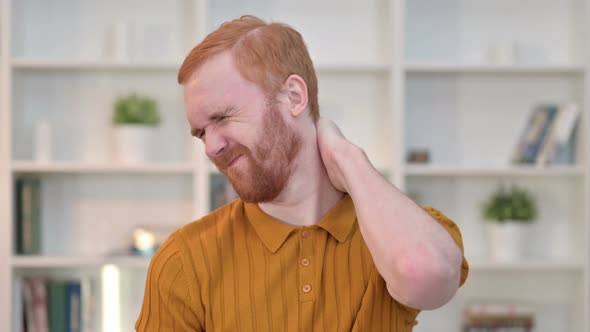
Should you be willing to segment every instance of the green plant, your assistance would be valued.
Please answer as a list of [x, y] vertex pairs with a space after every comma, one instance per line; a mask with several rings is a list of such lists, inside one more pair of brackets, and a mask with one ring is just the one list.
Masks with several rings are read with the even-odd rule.
[[514, 185], [508, 190], [502, 186], [495, 191], [482, 205], [482, 214], [485, 220], [499, 222], [514, 221], [523, 222], [531, 222], [536, 218], [538, 213], [534, 197], [529, 192]]
[[129, 95], [123, 96], [118, 98], [114, 106], [113, 119], [112, 117], [113, 124], [118, 125], [137, 124], [135, 125], [158, 126], [162, 120], [158, 111], [158, 107], [154, 99], [134, 93]]

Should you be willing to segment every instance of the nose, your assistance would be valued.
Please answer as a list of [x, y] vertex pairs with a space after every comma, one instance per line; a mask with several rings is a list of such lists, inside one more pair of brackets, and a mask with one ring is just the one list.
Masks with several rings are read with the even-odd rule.
[[208, 130], [205, 137], [205, 152], [209, 158], [215, 158], [221, 155], [227, 146], [227, 140], [222, 134], [215, 130]]

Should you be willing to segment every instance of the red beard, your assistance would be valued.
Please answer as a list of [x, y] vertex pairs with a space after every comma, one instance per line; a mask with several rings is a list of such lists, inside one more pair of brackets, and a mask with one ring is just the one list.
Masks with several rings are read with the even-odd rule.
[[[264, 132], [260, 134], [254, 153], [241, 144], [227, 151], [217, 158], [212, 160], [220, 171], [227, 176], [238, 194], [244, 201], [254, 203], [269, 202], [276, 198], [284, 189], [293, 170], [293, 161], [301, 146], [301, 139], [293, 129], [289, 127], [282, 117], [276, 104], [270, 103], [265, 110], [264, 121]], [[227, 166], [238, 157], [237, 165]]]

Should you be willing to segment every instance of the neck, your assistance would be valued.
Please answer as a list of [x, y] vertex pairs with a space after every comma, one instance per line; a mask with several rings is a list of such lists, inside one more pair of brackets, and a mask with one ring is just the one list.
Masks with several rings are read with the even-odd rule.
[[302, 148], [293, 164], [293, 171], [285, 188], [277, 198], [270, 202], [260, 203], [258, 205], [264, 212], [286, 223], [298, 226], [308, 226], [316, 223], [343, 197], [343, 193], [339, 191], [331, 184], [325, 167], [322, 161], [314, 132], [313, 141], [302, 143]]

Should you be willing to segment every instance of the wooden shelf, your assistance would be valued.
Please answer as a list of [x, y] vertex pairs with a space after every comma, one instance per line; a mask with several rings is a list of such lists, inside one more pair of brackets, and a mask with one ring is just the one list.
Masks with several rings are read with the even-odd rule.
[[133, 165], [100, 163], [93, 164], [89, 163], [73, 162], [62, 162], [40, 163], [32, 161], [13, 161], [12, 166], [12, 172], [17, 173], [79, 173], [83, 174], [88, 173], [124, 173], [147, 174], [191, 174], [194, 170], [194, 165], [188, 162], [168, 163], [149, 163]]
[[405, 170], [405, 174], [409, 176], [497, 176], [565, 176], [576, 177], [583, 176], [584, 172], [583, 168], [576, 166], [550, 166], [546, 167], [526, 166], [510, 166], [484, 167], [433, 165], [407, 164]]

